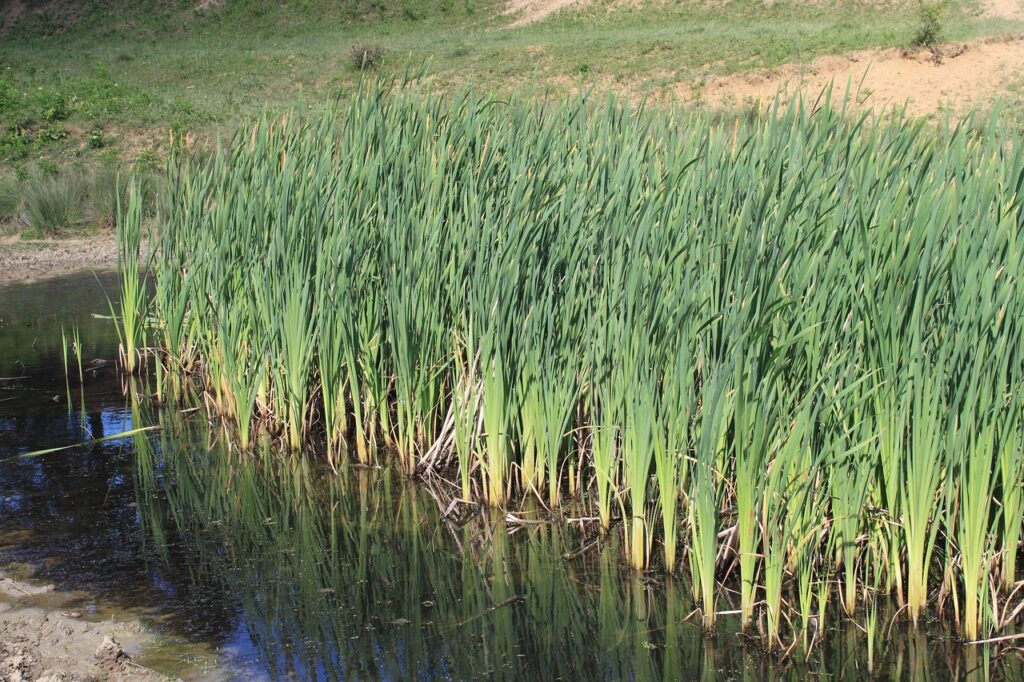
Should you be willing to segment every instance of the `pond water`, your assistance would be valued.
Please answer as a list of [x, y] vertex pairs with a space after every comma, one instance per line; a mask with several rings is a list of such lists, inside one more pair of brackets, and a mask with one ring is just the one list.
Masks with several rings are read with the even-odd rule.
[[[140, 619], [159, 634], [161, 643], [144, 652], [141, 663], [184, 678], [291, 679], [803, 679], [1022, 679], [1020, 659], [1013, 655], [988, 659], [979, 648], [967, 653], [940, 630], [917, 634], [898, 624], [890, 629], [869, 673], [866, 639], [856, 625], [835, 615], [809, 658], [797, 654], [784, 663], [756, 649], [728, 622], [711, 638], [700, 633], [686, 577], [642, 576], [622, 568], [617, 538], [596, 538], [587, 526], [568, 522], [516, 524], [501, 515], [458, 513], [445, 517], [445, 495], [384, 470], [325, 470], [314, 457], [284, 458], [268, 449], [242, 457], [209, 431], [199, 412], [159, 407], [133, 397], [146, 393], [146, 385], [123, 385], [113, 369], [117, 343], [104, 293], [116, 291], [112, 276], [78, 275], [34, 284], [0, 287], [0, 457], [0, 536], [0, 564], [77, 595], [86, 619], [121, 614]], [[11, 461], [13, 455], [97, 439], [151, 424], [160, 430]], [[84, 384], [71, 355], [70, 380], [65, 377], [62, 331], [69, 340], [77, 328], [81, 342]], [[522, 509], [515, 516], [537, 520], [536, 510]]]

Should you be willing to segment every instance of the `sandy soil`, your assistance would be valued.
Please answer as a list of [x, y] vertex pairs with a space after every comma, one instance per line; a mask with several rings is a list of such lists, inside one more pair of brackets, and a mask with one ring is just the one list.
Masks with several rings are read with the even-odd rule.
[[1021, 0], [987, 0], [985, 3], [984, 16], [1013, 19], [1020, 19], [1024, 18], [1024, 2]]
[[95, 236], [84, 238], [35, 241], [23, 241], [16, 236], [0, 237], [0, 284], [21, 281], [30, 281], [85, 270], [110, 269], [116, 266], [117, 254], [116, 243], [113, 233], [108, 231]]
[[909, 52], [901, 50], [869, 51], [819, 58], [807, 64], [790, 64], [773, 70], [752, 72], [711, 80], [696, 89], [691, 85], [680, 86], [679, 97], [684, 100], [700, 99], [713, 106], [737, 106], [752, 100], [770, 101], [778, 94], [786, 100], [798, 92], [814, 97], [830, 84], [834, 84], [835, 95], [841, 97], [848, 88], [857, 107], [881, 110], [906, 105], [909, 114], [928, 115], [946, 111], [961, 113], [986, 106], [1006, 91], [1007, 85], [1024, 76], [1024, 38], [1017, 38], [995, 42], [978, 41], [969, 44], [945, 46], [935, 52], [923, 49]]
[[141, 682], [154, 682], [169, 679], [132, 662], [132, 652], [138, 652], [151, 638], [137, 622], [122, 623], [113, 621], [98, 623], [81, 620], [76, 613], [63, 613], [58, 610], [32, 604], [45, 601], [45, 596], [53, 592], [52, 586], [37, 586], [0, 576], [0, 679], [4, 682], [69, 682], [137, 680]]
[[572, 5], [585, 3], [589, 0], [509, 0], [502, 14], [516, 17], [509, 27], [518, 27], [539, 21], [559, 10]]

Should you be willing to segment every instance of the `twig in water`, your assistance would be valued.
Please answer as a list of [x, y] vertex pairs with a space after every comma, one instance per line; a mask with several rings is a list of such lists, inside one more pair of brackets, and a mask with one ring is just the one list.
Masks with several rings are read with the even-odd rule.
[[965, 644], [972, 645], [988, 644], [1024, 639], [1024, 633], [1014, 634], [985, 639], [975, 640], [965, 642]]
[[510, 525], [544, 525], [550, 523], [546, 520], [531, 520], [518, 517], [511, 513], [508, 513], [506, 517], [506, 523]]
[[571, 560], [577, 558], [587, 552], [591, 549], [599, 545], [599, 539], [595, 539], [578, 549], [571, 552], [567, 552], [562, 555], [564, 560]]

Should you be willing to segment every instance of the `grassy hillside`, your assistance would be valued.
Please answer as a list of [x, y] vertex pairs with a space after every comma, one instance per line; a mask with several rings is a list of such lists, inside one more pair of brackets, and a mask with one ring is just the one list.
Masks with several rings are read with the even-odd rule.
[[84, 31], [95, 37], [106, 35], [117, 37], [134, 32], [160, 32], [164, 35], [189, 33], [220, 22], [230, 22], [240, 28], [250, 28], [261, 25], [282, 25], [308, 23], [312, 17], [350, 23], [368, 23], [398, 16], [419, 19], [432, 15], [452, 14], [462, 6], [485, 4], [466, 0], [293, 0], [277, 3], [267, 0], [17, 0], [0, 11], [0, 32], [6, 37], [54, 36]]
[[[858, 49], [907, 45], [919, 27], [918, 4], [900, 0], [815, 2], [743, 0], [694, 2], [594, 0], [517, 28], [501, 0], [309, 0], [284, 3], [249, 0], [27, 2], [4, 11], [0, 60], [0, 222], [11, 221], [10, 185], [38, 175], [58, 176], [62, 170], [130, 163], [144, 169], [161, 165], [169, 130], [210, 140], [260, 112], [314, 111], [351, 93], [364, 75], [352, 48], [367, 45], [382, 56], [372, 76], [422, 75], [437, 89], [475, 88], [500, 93], [530, 88], [542, 95], [562, 94], [583, 85], [638, 96], [699, 98], [704, 82], [717, 76]], [[951, 41], [1020, 30], [1010, 22], [983, 18], [978, 0], [949, 0], [941, 9], [943, 35]]]

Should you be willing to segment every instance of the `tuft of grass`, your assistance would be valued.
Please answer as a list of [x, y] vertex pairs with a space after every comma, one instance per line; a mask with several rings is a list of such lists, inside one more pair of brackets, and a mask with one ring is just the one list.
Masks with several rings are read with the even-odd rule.
[[80, 226], [84, 220], [83, 202], [84, 196], [82, 181], [76, 176], [69, 174], [62, 174], [51, 177], [36, 177], [25, 182], [23, 186], [20, 215], [20, 222], [26, 228], [37, 232], [44, 236], [53, 236], [62, 231]]
[[117, 214], [117, 207], [119, 202], [123, 205], [127, 204], [127, 189], [124, 183], [119, 181], [119, 170], [114, 166], [108, 165], [99, 168], [91, 174], [88, 180], [86, 191], [86, 201], [89, 219], [99, 227], [108, 228], [115, 225]]
[[10, 180], [0, 180], [0, 223], [7, 222], [13, 219], [16, 215], [20, 201], [20, 192], [17, 184]]

